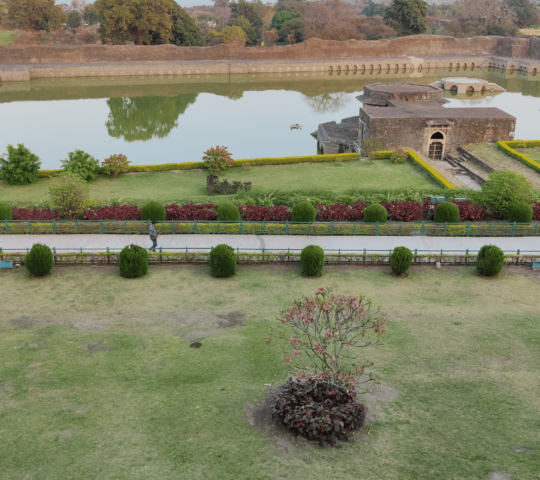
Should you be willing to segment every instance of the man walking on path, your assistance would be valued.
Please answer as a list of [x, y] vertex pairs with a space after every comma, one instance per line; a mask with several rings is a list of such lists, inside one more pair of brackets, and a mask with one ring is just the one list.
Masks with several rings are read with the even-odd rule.
[[151, 251], [155, 252], [155, 250], [157, 246], [157, 232], [155, 227], [156, 223], [156, 221], [152, 221], [151, 225], [149, 227], [149, 231], [150, 239], [151, 239], [153, 243], [152, 247], [149, 248], [149, 251]]

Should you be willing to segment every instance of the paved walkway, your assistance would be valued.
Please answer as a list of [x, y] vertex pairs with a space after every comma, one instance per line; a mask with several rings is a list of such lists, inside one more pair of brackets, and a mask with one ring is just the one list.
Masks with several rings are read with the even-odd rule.
[[[174, 249], [206, 250], [221, 243], [225, 243], [236, 249], [247, 251], [251, 249], [261, 249], [278, 251], [299, 250], [308, 245], [315, 244], [328, 251], [339, 249], [343, 252], [355, 250], [381, 251], [393, 249], [398, 246], [403, 246], [420, 251], [447, 251], [448, 253], [469, 250], [476, 253], [484, 244], [494, 244], [509, 253], [521, 250], [521, 252], [540, 251], [540, 237], [482, 237], [478, 238], [474, 237], [378, 236], [296, 236], [274, 235], [259, 236], [253, 235], [163, 235], [158, 238], [158, 244], [164, 251]], [[59, 252], [82, 248], [83, 250], [96, 249], [104, 250], [108, 247], [116, 250], [132, 243], [147, 248], [152, 244], [148, 236], [142, 235], [0, 235], [0, 248], [6, 251], [25, 251], [35, 243], [43, 243]]]

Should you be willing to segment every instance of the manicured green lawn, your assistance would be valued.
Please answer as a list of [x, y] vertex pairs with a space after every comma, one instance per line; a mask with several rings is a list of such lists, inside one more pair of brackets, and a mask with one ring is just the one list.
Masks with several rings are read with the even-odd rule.
[[[228, 280], [210, 278], [207, 266], [152, 266], [147, 277], [131, 281], [118, 277], [117, 267], [57, 267], [49, 278], [30, 279], [24, 269], [1, 273], [2, 311], [0, 318], [0, 477], [8, 479], [234, 479], [421, 479], [487, 479], [491, 472], [506, 472], [519, 480], [537, 479], [540, 460], [540, 315], [538, 311], [539, 277], [527, 269], [505, 267], [503, 277], [494, 281], [477, 277], [471, 267], [413, 267], [408, 279], [393, 279], [385, 267], [325, 267], [322, 279], [302, 279], [298, 265], [239, 266], [238, 275]], [[251, 413], [264, 398], [268, 387], [285, 382], [287, 373], [278, 344], [264, 344], [277, 312], [299, 296], [313, 292], [320, 285], [333, 285], [338, 292], [365, 294], [388, 313], [388, 330], [383, 345], [367, 352], [384, 382], [365, 398], [371, 411], [369, 423], [348, 443], [333, 449], [298, 442], [283, 433], [271, 438], [253, 425]], [[200, 349], [188, 347], [195, 339], [203, 343]], [[240, 319], [244, 324], [223, 328]]]
[[[382, 160], [371, 163], [364, 161], [345, 162], [341, 164], [331, 163], [298, 164], [294, 165], [250, 167], [247, 171], [242, 168], [229, 169], [222, 177], [230, 181], [253, 182], [253, 192], [270, 193], [275, 190], [292, 190], [321, 189], [340, 194], [352, 189], [380, 190], [409, 188], [437, 192], [442, 190], [437, 184], [407, 162], [403, 164], [395, 164], [388, 160]], [[206, 177], [209, 172], [205, 170], [144, 174], [130, 174], [119, 176], [115, 181], [110, 177], [100, 176], [96, 181], [91, 183], [91, 197], [95, 199], [156, 199], [166, 202], [206, 195]], [[9, 186], [0, 181], [0, 201], [24, 201], [39, 202], [47, 196], [49, 183], [49, 179], [42, 179], [32, 186]]]
[[540, 162], [540, 148], [534, 147], [536, 148], [523, 148], [515, 149], [535, 161]]
[[16, 39], [18, 35], [19, 34], [15, 31], [10, 31], [0, 30], [0, 45], [8, 45], [13, 43]]

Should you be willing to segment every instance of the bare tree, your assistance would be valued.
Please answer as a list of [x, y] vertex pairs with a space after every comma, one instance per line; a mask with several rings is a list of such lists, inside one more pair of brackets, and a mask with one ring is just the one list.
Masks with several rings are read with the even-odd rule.
[[354, 37], [356, 32], [355, 26], [353, 22], [355, 15], [351, 5], [342, 0], [319, 0], [310, 3], [303, 17], [306, 38], [313, 37], [330, 40], [346, 40]]
[[82, 15], [89, 4], [87, 0], [72, 0], [71, 2], [70, 9], [73, 10], [77, 11]]
[[314, 112], [318, 113], [337, 112], [344, 108], [347, 104], [351, 102], [351, 98], [350, 95], [344, 92], [332, 92], [330, 93], [326, 93], [313, 97], [309, 97], [305, 96], [304, 99], [308, 106], [312, 108]]
[[475, 25], [487, 25], [500, 22], [506, 20], [516, 21], [517, 17], [515, 13], [506, 2], [499, 0], [461, 0], [458, 2], [459, 8], [458, 17], [463, 21], [469, 21]]
[[214, 7], [213, 8], [213, 12], [220, 20], [220, 24], [216, 30], [221, 31], [226, 26], [229, 19], [231, 15], [231, 10], [229, 6], [216, 3]]

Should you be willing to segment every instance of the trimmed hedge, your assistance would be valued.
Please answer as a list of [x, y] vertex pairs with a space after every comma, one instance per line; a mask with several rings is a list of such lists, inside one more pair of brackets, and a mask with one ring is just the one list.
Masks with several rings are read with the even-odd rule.
[[524, 223], [529, 223], [532, 221], [534, 212], [532, 206], [526, 203], [518, 203], [513, 205], [509, 208], [509, 216], [508, 220], [511, 222]]
[[540, 173], [540, 163], [533, 160], [527, 156], [515, 150], [514, 148], [527, 148], [540, 147], [540, 140], [530, 141], [517, 141], [503, 141], [497, 142], [497, 148], [527, 166]]
[[223, 221], [240, 221], [240, 214], [239, 210], [237, 206], [231, 203], [225, 203], [219, 206], [217, 210], [217, 214], [218, 220]]
[[3, 220], [12, 220], [13, 217], [12, 208], [9, 204], [1, 202], [0, 203], [0, 221]]
[[410, 249], [406, 247], [401, 246], [395, 248], [392, 253], [390, 257], [390, 266], [393, 273], [397, 275], [400, 275], [407, 272], [411, 265], [413, 260], [413, 255]]
[[494, 245], [485, 245], [480, 250], [477, 257], [477, 269], [480, 274], [485, 276], [492, 277], [497, 275], [501, 272], [504, 262], [505, 255], [501, 249]]
[[302, 249], [300, 259], [301, 264], [303, 273], [307, 276], [314, 276], [319, 275], [322, 271], [324, 264], [325, 259], [325, 255], [323, 250], [320, 246], [314, 245], [309, 245]]
[[387, 221], [388, 215], [386, 208], [379, 204], [374, 204], [367, 207], [363, 212], [364, 218], [364, 222], [373, 223], [377, 222], [381, 223], [385, 223]]
[[164, 221], [166, 218], [166, 211], [164, 206], [162, 203], [155, 201], [151, 201], [144, 205], [141, 211], [141, 220], [146, 221], [150, 220], [151, 221]]
[[435, 215], [434, 219], [436, 223], [459, 223], [460, 217], [459, 207], [453, 203], [449, 202], [445, 202], [438, 205], [435, 211]]
[[209, 256], [209, 265], [213, 276], [222, 278], [234, 276], [236, 274], [237, 258], [233, 248], [225, 244], [220, 244], [212, 249]]
[[301, 222], [305, 223], [310, 222], [314, 222], [317, 214], [315, 207], [309, 202], [298, 202], [293, 208], [291, 220], [298, 223]]
[[139, 246], [131, 244], [131, 245], [124, 247], [119, 256], [119, 260], [120, 276], [127, 278], [137, 278], [147, 273], [149, 263], [149, 259], [147, 250]]
[[441, 187], [451, 189], [456, 188], [449, 181], [425, 162], [412, 150], [405, 150], [409, 155], [409, 160], [418, 167], [422, 170], [427, 173], [427, 175], [437, 182]]
[[48, 246], [37, 243], [32, 246], [32, 250], [26, 255], [25, 262], [27, 268], [30, 273], [35, 276], [40, 277], [47, 275], [51, 272], [54, 264], [54, 258], [51, 250]]

